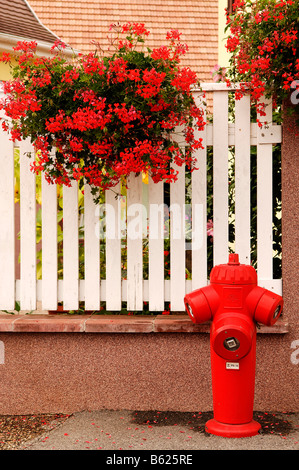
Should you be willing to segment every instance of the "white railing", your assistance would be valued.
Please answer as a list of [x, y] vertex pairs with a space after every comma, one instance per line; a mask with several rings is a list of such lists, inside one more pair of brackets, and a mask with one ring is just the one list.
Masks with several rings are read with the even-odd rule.
[[[203, 89], [212, 93], [213, 118], [200, 133], [205, 148], [197, 151], [198, 169], [191, 174], [191, 205], [186, 204], [185, 193], [186, 185], [184, 168], [180, 169], [178, 181], [170, 185], [170, 202], [165, 207], [163, 183], [154, 184], [150, 178], [146, 185], [141, 176], [130, 176], [128, 193], [117, 199], [112, 191], [106, 191], [104, 206], [95, 206], [88, 186], [84, 188], [84, 211], [78, 211], [78, 188], [75, 184], [70, 188], [63, 188], [63, 280], [58, 277], [57, 232], [57, 187], [47, 184], [43, 178], [41, 186], [42, 210], [42, 277], [37, 279], [36, 215], [37, 211], [36, 178], [30, 170], [30, 159], [26, 153], [33, 151], [29, 141], [19, 142], [20, 170], [20, 277], [16, 280], [16, 238], [14, 145], [1, 128], [0, 145], [1, 176], [0, 191], [0, 309], [12, 310], [18, 300], [22, 310], [35, 310], [40, 300], [42, 310], [56, 310], [58, 302], [62, 302], [65, 310], [77, 310], [82, 300], [86, 310], [99, 310], [102, 302], [106, 302], [105, 308], [109, 311], [118, 311], [125, 305], [128, 311], [142, 310], [146, 301], [150, 311], [164, 311], [165, 302], [170, 302], [172, 311], [184, 311], [184, 294], [208, 283], [207, 224], [207, 147], [213, 147], [213, 264], [227, 263], [230, 248], [240, 255], [240, 262], [250, 264], [251, 258], [250, 146], [257, 146], [257, 268], [259, 284], [278, 293], [282, 291], [282, 279], [273, 279], [272, 209], [272, 154], [273, 144], [281, 142], [281, 126], [272, 124], [272, 105], [268, 102], [265, 120], [270, 124], [262, 128], [250, 121], [250, 97], [245, 97], [235, 102], [235, 122], [229, 122], [228, 89], [222, 84], [203, 84]], [[235, 146], [235, 241], [229, 242], [229, 211], [228, 188], [229, 146]], [[165, 247], [165, 218], [161, 214], [165, 208], [170, 220], [169, 240], [170, 262], [170, 276], [164, 277]], [[192, 262], [191, 276], [186, 279], [186, 227], [185, 218], [190, 208], [192, 225], [191, 236], [187, 235], [188, 246], [191, 250]], [[84, 215], [84, 256], [79, 258], [79, 229]], [[148, 273], [144, 277], [144, 240], [147, 240]], [[196, 100], [202, 107], [202, 92], [194, 91]], [[78, 274], [83, 258], [84, 276]], [[102, 229], [102, 219], [105, 215], [105, 238]], [[126, 275], [122, 274], [122, 263], [126, 263]], [[101, 246], [105, 253], [104, 261], [100, 255]], [[127, 217], [123, 215], [126, 202]]]

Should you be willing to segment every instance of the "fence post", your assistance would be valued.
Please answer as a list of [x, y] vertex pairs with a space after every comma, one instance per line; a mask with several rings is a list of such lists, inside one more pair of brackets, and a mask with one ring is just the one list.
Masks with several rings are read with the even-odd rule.
[[298, 268], [299, 264], [298, 245], [299, 247], [299, 202], [298, 198], [299, 190], [299, 126], [296, 120], [296, 112], [291, 116], [288, 112], [291, 106], [289, 103], [285, 103], [284, 109], [283, 122], [282, 157], [282, 258], [282, 270], [284, 305], [284, 310], [289, 321], [294, 323], [298, 322], [299, 300], [298, 294], [299, 288]]

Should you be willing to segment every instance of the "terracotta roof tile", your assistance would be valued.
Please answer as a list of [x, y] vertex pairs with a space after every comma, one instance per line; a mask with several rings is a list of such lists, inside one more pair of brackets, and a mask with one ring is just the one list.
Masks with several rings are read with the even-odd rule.
[[205, 1], [201, 0], [86, 0], [59, 1], [54, 0], [29, 0], [30, 4], [42, 22], [46, 26], [69, 45], [75, 49], [84, 52], [95, 50], [90, 41], [95, 40], [99, 41], [104, 49], [108, 46], [107, 34], [110, 24], [119, 22], [123, 23], [131, 21], [136, 22], [143, 22], [151, 32], [147, 42], [150, 48], [165, 44], [166, 32], [172, 29], [178, 29], [182, 34], [182, 40], [188, 44], [189, 50], [182, 60], [182, 65], [187, 65], [198, 74], [199, 79], [203, 81], [211, 81], [211, 71], [218, 60], [218, 0]]
[[22, 38], [52, 43], [58, 38], [41, 23], [26, 1], [22, 0], [0, 0], [0, 34], [15, 36]]

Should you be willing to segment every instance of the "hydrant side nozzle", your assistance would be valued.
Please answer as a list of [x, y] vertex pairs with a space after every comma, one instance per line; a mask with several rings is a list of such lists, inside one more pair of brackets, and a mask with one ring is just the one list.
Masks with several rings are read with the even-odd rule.
[[217, 291], [214, 287], [214, 286], [210, 284], [210, 285], [203, 288], [203, 293], [206, 298], [211, 310], [212, 316], [213, 317], [217, 310], [219, 306], [220, 300], [219, 295]]
[[247, 296], [246, 299], [246, 304], [249, 312], [252, 317], [254, 317], [255, 312], [259, 301], [262, 296], [264, 295], [265, 289], [261, 287], [257, 286], [255, 286]]
[[253, 317], [256, 322], [263, 324], [267, 326], [271, 326], [275, 324], [281, 314], [283, 306], [283, 301], [282, 297], [278, 295], [273, 292], [258, 286], [256, 286], [249, 294], [247, 297], [246, 302], [249, 311]]
[[203, 323], [207, 321], [210, 321], [211, 317], [211, 310], [209, 305], [205, 297], [202, 292], [202, 289], [198, 289], [198, 290], [186, 295], [184, 299], [185, 307], [187, 313], [193, 322], [194, 323]]
[[200, 289], [194, 291], [190, 293], [185, 296], [184, 300], [186, 311], [191, 319], [195, 323], [202, 323], [206, 322], [211, 321], [214, 312], [218, 305], [218, 295], [215, 290], [212, 286], [207, 286]]
[[271, 326], [275, 324], [280, 316], [282, 312], [283, 306], [283, 301], [282, 297], [270, 291], [265, 290], [264, 295], [260, 299], [257, 306], [254, 316], [256, 322], [261, 323], [267, 326]]

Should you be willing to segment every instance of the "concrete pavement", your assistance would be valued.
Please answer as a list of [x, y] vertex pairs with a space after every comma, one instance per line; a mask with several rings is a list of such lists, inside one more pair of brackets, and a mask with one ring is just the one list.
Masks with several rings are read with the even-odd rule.
[[35, 440], [26, 443], [25, 449], [29, 451], [42, 450], [93, 450], [114, 451], [105, 453], [105, 458], [127, 455], [123, 451], [133, 451], [132, 455], [140, 455], [140, 451], [149, 451], [153, 455], [155, 450], [160, 451], [179, 451], [180, 455], [186, 455], [195, 451], [208, 450], [299, 450], [299, 414], [259, 412], [254, 412], [254, 418], [260, 422], [262, 426], [260, 433], [256, 436], [243, 438], [226, 438], [208, 434], [204, 430], [205, 422], [212, 417], [212, 413], [206, 412], [187, 412], [131, 411], [124, 410], [120, 411], [99, 410], [97, 411], [85, 411], [74, 413], [66, 421], [50, 430], [46, 430], [44, 434]]

